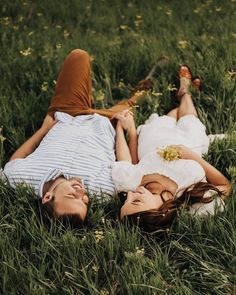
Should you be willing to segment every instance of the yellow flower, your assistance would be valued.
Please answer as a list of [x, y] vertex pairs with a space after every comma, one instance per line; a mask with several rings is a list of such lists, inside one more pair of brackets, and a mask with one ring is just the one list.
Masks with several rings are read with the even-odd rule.
[[168, 91], [175, 91], [178, 89], [174, 86], [176, 85], [169, 84], [167, 88]]
[[178, 46], [177, 44], [178, 48], [183, 49], [187, 48], [188, 46], [188, 41], [184, 40], [180, 40], [179, 42], [178, 40]]
[[168, 161], [170, 161], [177, 160], [181, 158], [181, 154], [180, 153], [177, 149], [171, 147], [167, 147], [163, 149], [157, 149], [156, 151], [159, 156]]
[[99, 269], [96, 265], [93, 265], [92, 267], [92, 271], [95, 273], [97, 273]]
[[21, 49], [20, 54], [24, 56], [26, 56], [31, 55], [32, 51], [31, 53], [31, 48], [26, 48], [28, 49], [22, 50]]
[[163, 94], [164, 93], [152, 91], [151, 94], [158, 97], [158, 96], [162, 96]]
[[195, 13], [199, 13], [201, 9], [199, 8], [197, 8], [192, 11]]
[[108, 290], [106, 289], [101, 289], [99, 294], [102, 295], [109, 295], [110, 294]]
[[57, 43], [56, 45], [56, 49], [60, 49], [62, 46], [62, 44], [61, 43]]
[[171, 9], [167, 9], [165, 12], [166, 15], [171, 16], [172, 14], [172, 10]]
[[222, 9], [222, 7], [216, 7], [215, 10], [216, 12], [220, 12]]
[[2, 20], [3, 24], [7, 26], [8, 24], [9, 26], [9, 17], [3, 17]]
[[34, 34], [34, 32], [32, 31], [28, 33], [28, 36], [30, 36]]
[[105, 95], [101, 89], [100, 91], [99, 89], [98, 94], [96, 97], [96, 101], [100, 101], [101, 102], [105, 99]]
[[64, 30], [63, 32], [64, 38], [68, 38], [70, 34], [67, 30]]
[[95, 56], [91, 55], [90, 56], [90, 62], [93, 62], [95, 60]]
[[139, 256], [143, 256], [145, 252], [145, 249], [143, 248], [136, 247], [135, 250], [136, 250], [136, 254]]
[[145, 90], [139, 91], [139, 90], [135, 92], [134, 95], [134, 96], [138, 96], [139, 97], [145, 94], [147, 92]]
[[41, 17], [42, 15], [41, 11], [40, 13], [39, 11], [37, 14], [38, 17]]
[[104, 234], [103, 231], [96, 230], [95, 233], [95, 239], [97, 243], [104, 238]]
[[45, 92], [49, 91], [48, 90], [48, 82], [43, 82], [43, 84], [41, 86], [41, 90]]
[[6, 136], [5, 138], [1, 133], [0, 131], [0, 142], [4, 142], [6, 140]]
[[20, 16], [18, 22], [22, 22], [24, 19], [24, 17], [22, 16]]
[[121, 80], [120, 82], [119, 80], [118, 87], [121, 88], [125, 88], [125, 83]]
[[128, 29], [128, 25], [120, 25], [120, 27], [119, 28], [123, 30], [124, 30]]

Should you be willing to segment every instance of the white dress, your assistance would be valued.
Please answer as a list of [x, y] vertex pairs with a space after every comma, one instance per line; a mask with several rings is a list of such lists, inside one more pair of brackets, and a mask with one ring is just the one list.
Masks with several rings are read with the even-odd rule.
[[[175, 119], [168, 116], [159, 116], [156, 114], [152, 114], [145, 124], [138, 127], [138, 132], [139, 136], [138, 141], [138, 151], [139, 163], [135, 165], [125, 161], [119, 161], [114, 163], [112, 170], [112, 175], [117, 191], [124, 191], [135, 190], [140, 184], [144, 175], [157, 173], [166, 176], [175, 182], [178, 186], [176, 196], [179, 197], [186, 188], [201, 181], [206, 181], [205, 172], [200, 164], [193, 160], [177, 159], [179, 160], [168, 161], [159, 156], [156, 151], [160, 148], [164, 148], [169, 145], [176, 145], [181, 144], [186, 146], [200, 155], [204, 154], [208, 151], [209, 143], [209, 139], [206, 134], [205, 127], [198, 118], [192, 115], [187, 115], [176, 121]], [[212, 202], [211, 209], [208, 208], [208, 213], [213, 210], [216, 202]], [[191, 213], [195, 214], [198, 209], [192, 210]], [[202, 215], [207, 212], [201, 212]], [[206, 204], [200, 203], [204, 206]]]

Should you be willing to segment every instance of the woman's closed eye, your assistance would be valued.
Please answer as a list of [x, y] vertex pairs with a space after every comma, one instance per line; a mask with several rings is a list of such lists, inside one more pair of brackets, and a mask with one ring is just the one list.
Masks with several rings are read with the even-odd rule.
[[137, 203], [141, 203], [141, 200], [137, 199], [135, 199], [131, 201], [133, 202], [131, 203], [139, 204]]

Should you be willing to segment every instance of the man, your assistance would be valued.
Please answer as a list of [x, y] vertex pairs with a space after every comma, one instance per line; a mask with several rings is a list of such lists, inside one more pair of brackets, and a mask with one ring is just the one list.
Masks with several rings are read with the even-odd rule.
[[[91, 81], [91, 74], [90, 59], [88, 53], [79, 49], [75, 49], [67, 56], [60, 72], [48, 112], [40, 129], [14, 153], [4, 169], [4, 173], [12, 186], [24, 182], [33, 187], [36, 194], [42, 199], [42, 208], [50, 217], [75, 219], [82, 224], [86, 217], [89, 200], [87, 193], [111, 195], [116, 191], [111, 176], [111, 165], [115, 160], [115, 131], [109, 120], [115, 113], [128, 109], [136, 103], [137, 95], [123, 101], [109, 109], [96, 110], [92, 108]], [[137, 138], [136, 133], [129, 134], [130, 145], [136, 143]]]

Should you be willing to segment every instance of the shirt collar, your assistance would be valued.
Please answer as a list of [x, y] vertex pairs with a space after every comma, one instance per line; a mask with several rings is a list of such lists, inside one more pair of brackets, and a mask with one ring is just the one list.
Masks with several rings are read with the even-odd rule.
[[38, 192], [39, 197], [42, 198], [43, 196], [43, 192], [44, 184], [49, 181], [51, 180], [55, 180], [57, 178], [61, 176], [64, 176], [66, 178], [63, 174], [63, 172], [59, 169], [53, 168], [55, 169], [51, 169], [46, 172], [41, 181], [39, 185]]

